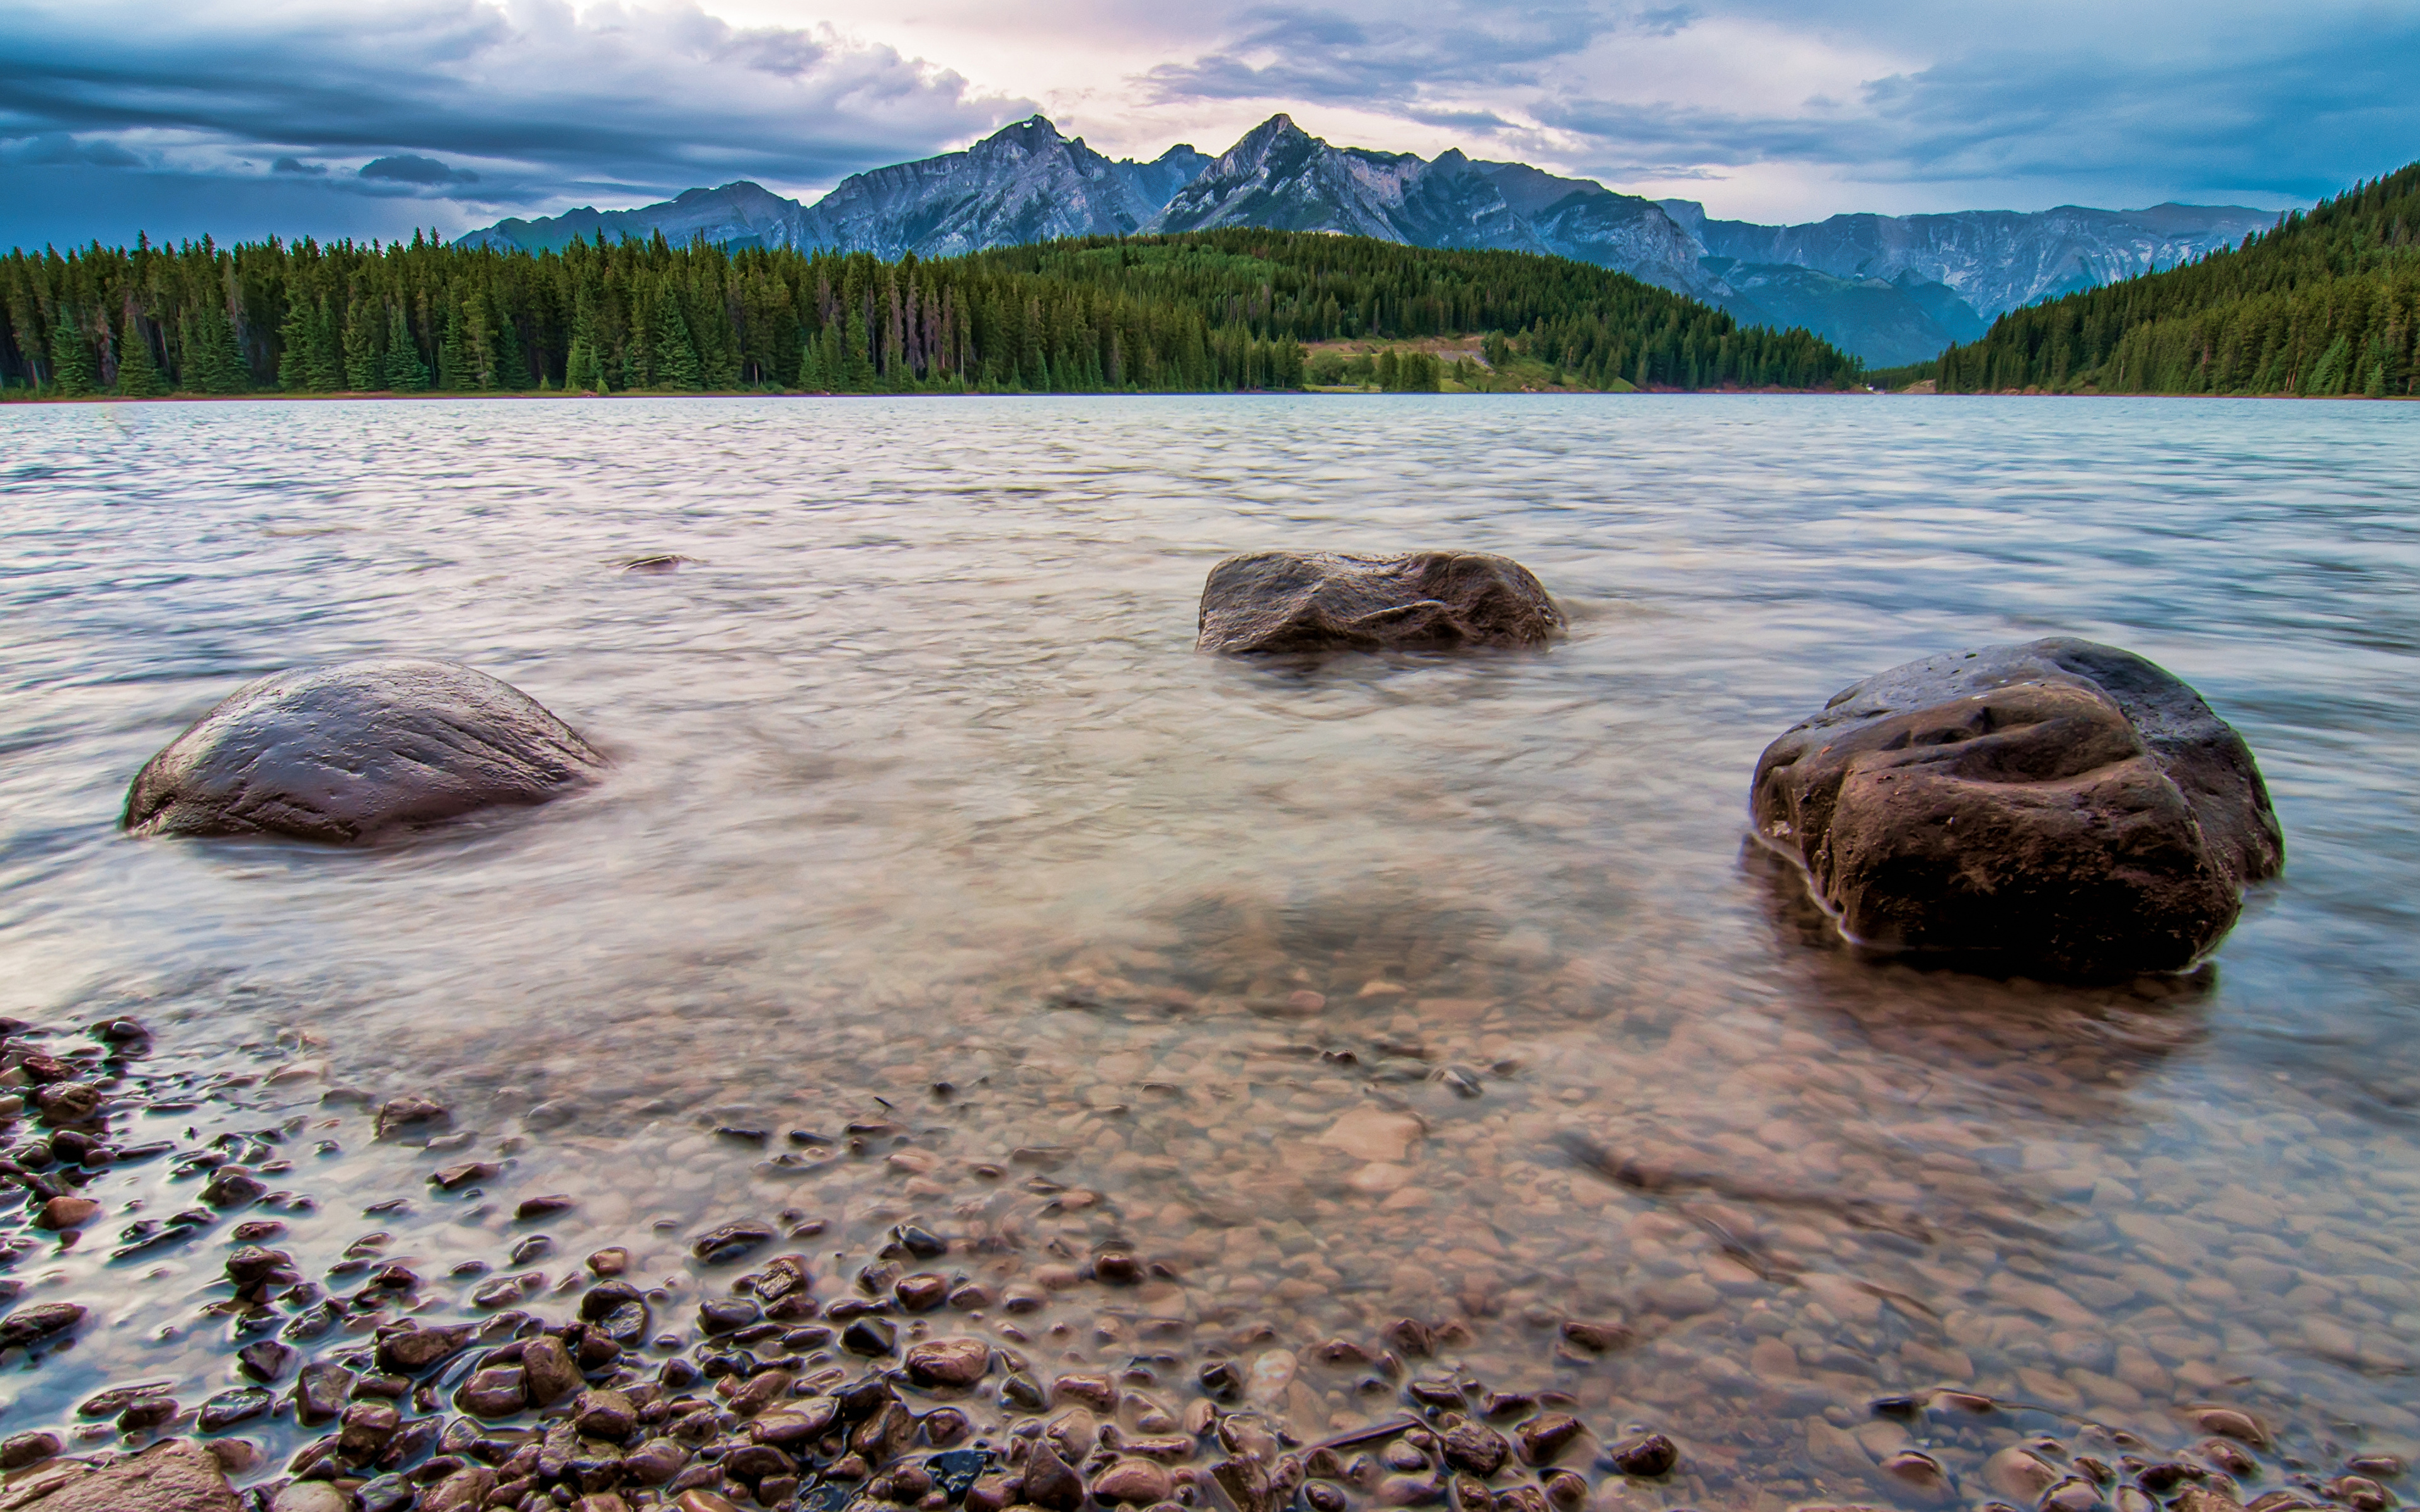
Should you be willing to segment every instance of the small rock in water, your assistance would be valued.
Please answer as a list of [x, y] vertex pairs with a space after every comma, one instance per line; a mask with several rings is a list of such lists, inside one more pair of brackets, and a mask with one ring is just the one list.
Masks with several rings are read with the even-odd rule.
[[53, 1230], [70, 1230], [77, 1228], [89, 1222], [101, 1212], [101, 1205], [98, 1202], [82, 1196], [61, 1196], [47, 1199], [36, 1220], [37, 1227]]
[[273, 1406], [273, 1395], [262, 1387], [247, 1387], [223, 1392], [206, 1400], [198, 1412], [197, 1426], [203, 1433], [216, 1433], [268, 1413]]
[[1657, 1477], [1669, 1473], [1678, 1463], [1679, 1452], [1673, 1441], [1662, 1433], [1650, 1433], [1622, 1441], [1612, 1447], [1606, 1456], [1609, 1466], [1626, 1475], [1648, 1478]]
[[21, 1307], [0, 1318], [0, 1348], [22, 1347], [70, 1330], [84, 1319], [85, 1311], [79, 1304], [53, 1303]]
[[474, 1370], [456, 1394], [459, 1408], [473, 1415], [485, 1418], [499, 1418], [517, 1414], [529, 1404], [526, 1379], [522, 1365], [507, 1364]]
[[450, 1121], [450, 1113], [443, 1105], [425, 1097], [407, 1095], [387, 1101], [380, 1108], [375, 1119], [375, 1135], [380, 1139], [392, 1138], [405, 1131], [440, 1127]]
[[277, 674], [238, 688], [148, 762], [130, 787], [121, 824], [132, 834], [201, 836], [272, 834], [339, 845], [373, 840], [493, 806], [537, 804], [591, 779], [606, 764], [578, 734], [525, 694], [484, 673], [450, 663], [398, 658], [355, 662]]
[[583, 1382], [582, 1374], [563, 1344], [555, 1338], [542, 1335], [528, 1341], [521, 1353], [520, 1364], [530, 1399], [539, 1407], [550, 1407], [581, 1388]]
[[1482, 1477], [1492, 1475], [1501, 1468], [1510, 1453], [1510, 1447], [1503, 1436], [1481, 1424], [1466, 1422], [1448, 1430], [1443, 1437], [1443, 1452], [1447, 1462], [1456, 1468]]
[[1052, 1512], [1077, 1512], [1083, 1503], [1087, 1490], [1082, 1480], [1053, 1448], [1046, 1444], [1035, 1448], [1026, 1461], [1024, 1475], [1024, 1501]]
[[18, 1470], [54, 1457], [61, 1451], [62, 1443], [57, 1435], [45, 1431], [19, 1433], [0, 1443], [0, 1471]]
[[2258, 1448], [2268, 1448], [2272, 1440], [2266, 1428], [2256, 1417], [2240, 1410], [2223, 1407], [2201, 1407], [2187, 1410], [2187, 1415], [2203, 1432], [2233, 1440]]
[[1563, 628], [1565, 618], [1532, 574], [1508, 559], [1478, 553], [1433, 551], [1384, 558], [1266, 550], [1228, 558], [1212, 568], [1202, 594], [1197, 650], [1233, 654], [1282, 653], [1344, 649], [1475, 646], [1531, 647], [1546, 644]]
[[1093, 1496], [1102, 1504], [1143, 1505], [1167, 1500], [1172, 1491], [1171, 1473], [1163, 1467], [1147, 1459], [1130, 1458], [1119, 1459], [1094, 1476], [1091, 1488]]
[[988, 1345], [977, 1338], [949, 1337], [921, 1341], [908, 1347], [903, 1362], [910, 1380], [924, 1387], [965, 1388], [980, 1381], [990, 1368], [991, 1352]]
[[2057, 1469], [2023, 1445], [2009, 1445], [1993, 1454], [1984, 1464], [1984, 1479], [2002, 1495], [2032, 1505], [2062, 1478]]
[[896, 1337], [896, 1327], [886, 1319], [876, 1317], [853, 1319], [842, 1335], [842, 1346], [850, 1352], [871, 1358], [886, 1356], [894, 1351]]
[[775, 1233], [769, 1226], [753, 1220], [745, 1220], [724, 1225], [698, 1237], [692, 1243], [692, 1252], [698, 1259], [709, 1264], [721, 1263], [737, 1258], [772, 1239]]

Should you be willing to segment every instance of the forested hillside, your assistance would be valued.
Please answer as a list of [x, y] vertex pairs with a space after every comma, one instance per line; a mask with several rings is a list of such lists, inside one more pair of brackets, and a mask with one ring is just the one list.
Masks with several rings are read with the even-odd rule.
[[1308, 340], [1503, 332], [1516, 349], [1576, 386], [1837, 388], [1857, 376], [1857, 363], [1807, 332], [1741, 329], [1728, 315], [1602, 269], [1524, 254], [1427, 251], [1359, 239], [1238, 230], [1180, 237], [1060, 241], [936, 261], [643, 242], [575, 242], [558, 254], [458, 247], [422, 237], [389, 246], [304, 242], [16, 253], [0, 261], [0, 385], [41, 395], [378, 392], [1204, 392], [1299, 387]]
[[2024, 391], [2238, 394], [2408, 395], [2420, 392], [2414, 336], [2420, 336], [2420, 163], [2282, 219], [2275, 228], [2191, 265], [2009, 312], [1977, 343], [1950, 348], [1933, 364], [1891, 376], [1933, 377], [1943, 393]]

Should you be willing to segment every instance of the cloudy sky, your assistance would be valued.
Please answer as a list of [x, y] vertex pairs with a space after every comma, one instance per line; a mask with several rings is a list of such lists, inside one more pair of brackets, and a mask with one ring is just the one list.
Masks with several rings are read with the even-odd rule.
[[2420, 157], [2420, 5], [2411, 0], [2106, 0], [1945, 5], [1938, 0], [1705, 0], [1639, 5], [1609, 0], [1118, 3], [1102, 0], [0, 0], [0, 246], [192, 236], [391, 236], [422, 225], [455, 233], [509, 215], [633, 205], [741, 177], [810, 199], [852, 171], [953, 148], [1038, 109], [1111, 155], [1153, 156], [1180, 140], [1215, 153], [1277, 110], [1339, 145], [1518, 159], [1640, 193], [1699, 198], [1718, 216], [1807, 220], [1840, 211], [2146, 205], [2167, 199], [2284, 208]]

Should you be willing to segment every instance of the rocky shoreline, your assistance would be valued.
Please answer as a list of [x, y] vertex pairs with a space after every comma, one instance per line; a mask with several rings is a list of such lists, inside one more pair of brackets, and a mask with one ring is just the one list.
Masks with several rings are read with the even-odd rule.
[[[144, 1025], [121, 1016], [73, 1032], [8, 1024], [8, 1177], [26, 1201], [8, 1216], [0, 1363], [54, 1369], [87, 1325], [88, 1302], [44, 1294], [40, 1262], [116, 1233], [116, 1265], [187, 1264], [225, 1384], [202, 1394], [157, 1381], [111, 1381], [54, 1423], [0, 1420], [0, 1509], [245, 1507], [259, 1512], [803, 1510], [1179, 1507], [1249, 1512], [1444, 1504], [1462, 1512], [1575, 1512], [1682, 1505], [1778, 1505], [1755, 1468], [1650, 1424], [1602, 1419], [1559, 1383], [1643, 1344], [1622, 1319], [1560, 1317], [1537, 1381], [1483, 1381], [1465, 1365], [1475, 1318], [1399, 1319], [1371, 1337], [1194, 1339], [1181, 1319], [1153, 1320], [1150, 1303], [1180, 1282], [1184, 1265], [1115, 1242], [1029, 1253], [937, 1219], [896, 1222], [862, 1254], [826, 1248], [837, 1235], [799, 1208], [681, 1236], [697, 1291], [643, 1277], [632, 1262], [662, 1235], [598, 1248], [568, 1266], [546, 1229], [578, 1207], [569, 1196], [518, 1198], [504, 1253], [427, 1274], [373, 1230], [312, 1279], [282, 1240], [320, 1214], [295, 1165], [318, 1130], [366, 1122], [373, 1140], [409, 1145], [436, 1196], [475, 1201], [503, 1174], [434, 1098], [322, 1091], [331, 1118], [216, 1133], [189, 1074], [153, 1076]], [[1819, 1473], [1888, 1504], [2195, 1512], [2385, 1511], [2404, 1465], [2222, 1403], [2191, 1403], [2130, 1426], [1947, 1386], [1884, 1396], [1807, 1420], [1807, 1451]], [[107, 1210], [85, 1191], [114, 1168], [160, 1160], [194, 1200], [163, 1218]], [[921, 1165], [897, 1125], [859, 1122], [831, 1136], [783, 1134], [859, 1159]], [[132, 1113], [193, 1116], [192, 1141], [128, 1140]], [[1322, 1422], [1303, 1381], [1341, 1381], [1357, 1422]], [[1083, 1298], [1128, 1301], [1131, 1331], [1101, 1313], [1087, 1335], [1063, 1316]], [[724, 1127], [723, 1139], [770, 1143], [771, 1131]], [[408, 1209], [399, 1196], [365, 1205], [367, 1218]], [[162, 1265], [159, 1313], [177, 1309]]]

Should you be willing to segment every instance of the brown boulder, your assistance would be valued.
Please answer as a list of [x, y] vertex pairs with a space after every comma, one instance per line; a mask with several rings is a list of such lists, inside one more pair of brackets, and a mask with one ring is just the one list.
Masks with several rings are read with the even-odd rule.
[[493, 806], [537, 804], [589, 780], [606, 763], [581, 736], [525, 694], [484, 673], [451, 663], [396, 657], [283, 672], [245, 685], [215, 706], [145, 765], [130, 788], [122, 824], [139, 835], [212, 836], [271, 834], [336, 844], [362, 842]]
[[1913, 661], [1854, 685], [1766, 748], [1755, 773], [1751, 806], [1760, 835], [1804, 866], [1812, 890], [1852, 941], [2006, 971], [2088, 980], [2184, 968], [2215, 945], [2236, 919], [2244, 885], [2274, 874], [2283, 863], [2283, 839], [2250, 750], [2187, 685], [2133, 653], [2079, 640], [2053, 639]]
[[1553, 640], [1566, 621], [1533, 574], [1508, 559], [1480, 553], [1428, 551], [1386, 558], [1271, 551], [1232, 556], [1211, 569], [1201, 600], [1197, 650], [1235, 654], [1464, 646], [1541, 646]]

